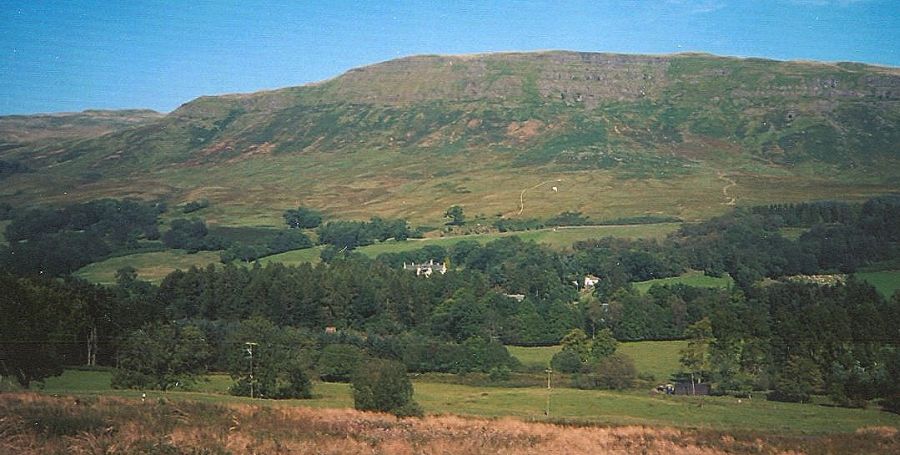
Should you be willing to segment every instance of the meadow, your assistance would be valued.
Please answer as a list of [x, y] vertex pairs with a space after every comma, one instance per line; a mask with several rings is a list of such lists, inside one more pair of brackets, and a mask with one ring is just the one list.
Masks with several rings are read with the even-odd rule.
[[[681, 350], [687, 342], [678, 340], [672, 341], [655, 341], [623, 342], [618, 345], [618, 351], [631, 357], [634, 361], [639, 375], [650, 376], [660, 383], [666, 382], [674, 374], [680, 370], [679, 358]], [[553, 355], [561, 350], [561, 346], [551, 346], [528, 347], [516, 346], [507, 346], [509, 352], [527, 368], [535, 369], [548, 367]]]
[[183, 250], [167, 250], [157, 252], [141, 253], [116, 257], [88, 265], [76, 271], [74, 275], [88, 281], [103, 284], [114, 284], [116, 271], [124, 267], [130, 266], [137, 270], [138, 278], [147, 281], [158, 284], [168, 274], [178, 269], [185, 270], [193, 266], [203, 267], [211, 263], [219, 263], [219, 253], [203, 251], [189, 254]]
[[[484, 243], [503, 237], [516, 235], [523, 239], [546, 244], [559, 249], [568, 248], [575, 241], [608, 236], [626, 238], [661, 238], [680, 227], [680, 223], [663, 223], [659, 224], [612, 226], [590, 226], [515, 232], [470, 235], [415, 239], [399, 242], [391, 240], [358, 248], [357, 251], [373, 258], [383, 253], [393, 253], [419, 249], [429, 245], [437, 245], [445, 248], [464, 240], [472, 240]], [[113, 258], [89, 265], [77, 271], [75, 275], [89, 281], [105, 284], [114, 283], [116, 270], [129, 265], [136, 269], [140, 279], [156, 283], [160, 281], [169, 273], [177, 269], [186, 269], [192, 266], [202, 267], [212, 263], [220, 264], [218, 252], [201, 252], [189, 254], [181, 250], [170, 250], [162, 252], [142, 253]], [[259, 262], [263, 265], [271, 263], [283, 263], [289, 265], [304, 263], [318, 263], [323, 247], [318, 246], [313, 248], [294, 250], [261, 258]]]
[[[724, 431], [754, 431], [782, 434], [850, 433], [865, 427], [875, 426], [900, 427], [900, 416], [875, 409], [853, 409], [807, 404], [771, 402], [761, 397], [740, 400], [730, 397], [692, 397], [659, 395], [646, 390], [616, 391], [584, 390], [554, 387], [550, 392], [550, 417], [545, 416], [548, 392], [545, 387], [523, 387], [515, 388], [438, 383], [413, 379], [415, 398], [429, 416], [450, 414], [493, 418], [512, 417], [527, 421], [545, 421], [611, 425], [641, 425]], [[323, 409], [336, 409], [353, 407], [349, 384], [315, 382], [313, 388], [314, 398], [306, 400], [254, 400], [244, 397], [232, 397], [225, 393], [230, 380], [224, 375], [211, 375], [191, 391], [164, 392], [146, 391], [149, 402], [161, 399], [219, 404], [256, 404], [281, 408], [298, 406]], [[109, 396], [138, 399], [142, 392], [134, 390], [112, 390], [109, 385], [110, 371], [67, 371], [61, 376], [47, 380], [41, 393], [52, 395], [74, 395], [86, 397]]]
[[729, 287], [733, 284], [733, 280], [727, 274], [720, 277], [707, 276], [703, 272], [697, 271], [691, 271], [676, 277], [655, 279], [641, 282], [637, 282], [632, 284], [635, 289], [644, 294], [654, 285], [669, 285], [682, 284], [695, 287], [725, 289]]
[[885, 271], [863, 272], [859, 272], [855, 273], [855, 276], [869, 283], [877, 289], [884, 297], [889, 298], [900, 288], [900, 270], [883, 270]]

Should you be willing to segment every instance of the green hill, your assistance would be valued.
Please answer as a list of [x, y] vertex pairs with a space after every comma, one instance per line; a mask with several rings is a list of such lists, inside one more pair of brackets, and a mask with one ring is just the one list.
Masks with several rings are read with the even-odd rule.
[[205, 198], [213, 204], [203, 214], [212, 223], [235, 225], [280, 225], [281, 210], [303, 204], [342, 218], [403, 217], [419, 223], [435, 223], [449, 205], [460, 204], [471, 214], [547, 217], [565, 210], [579, 211], [598, 219], [651, 214], [697, 219], [724, 211], [729, 205], [834, 198], [855, 200], [897, 190], [900, 174], [900, 73], [898, 69], [847, 63], [834, 64], [726, 58], [699, 54], [648, 56], [563, 52], [445, 56], [415, 56], [364, 67], [320, 83], [265, 92], [197, 98], [165, 116], [118, 126], [110, 132], [32, 142], [0, 151], [0, 161], [20, 163], [30, 171], [5, 176], [0, 199], [16, 205], [93, 199], [101, 196], [163, 198], [174, 204]]

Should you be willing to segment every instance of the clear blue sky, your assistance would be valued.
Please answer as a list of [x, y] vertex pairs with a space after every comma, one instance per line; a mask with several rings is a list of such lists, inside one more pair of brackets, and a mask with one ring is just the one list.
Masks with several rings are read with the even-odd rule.
[[344, 2], [339, 0], [275, 2], [188, 0], [184, 1], [114, 0], [82, 1], [0, 0], [0, 114], [72, 111], [94, 108], [149, 108], [166, 112], [198, 96], [251, 91], [295, 85], [331, 78], [351, 68], [412, 54], [446, 54], [555, 49], [657, 54], [699, 50], [724, 55], [833, 61], [856, 61], [900, 67], [900, 0], [767, 0], [525, 1], [381, 1]]

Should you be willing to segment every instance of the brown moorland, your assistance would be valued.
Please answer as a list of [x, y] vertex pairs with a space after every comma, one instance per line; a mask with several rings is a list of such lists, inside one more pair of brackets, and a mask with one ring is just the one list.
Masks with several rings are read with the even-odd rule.
[[761, 432], [730, 432], [638, 426], [613, 427], [529, 422], [509, 418], [491, 419], [438, 415], [423, 418], [399, 419], [390, 415], [335, 409], [320, 409], [232, 404], [225, 405], [163, 400], [139, 400], [114, 397], [78, 398], [68, 396], [54, 397], [32, 393], [7, 393], [0, 396], [0, 454], [194, 453], [215, 454], [223, 453], [414, 454], [421, 453], [490, 454], [622, 453], [671, 454], [760, 453], [766, 454], [831, 453], [900, 453], [900, 436], [897, 429], [884, 427], [862, 429], [854, 433], [810, 436], [766, 434]]

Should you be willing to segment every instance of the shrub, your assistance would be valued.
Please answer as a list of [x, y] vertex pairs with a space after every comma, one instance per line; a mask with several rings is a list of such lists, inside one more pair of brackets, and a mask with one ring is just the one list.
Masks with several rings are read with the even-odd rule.
[[354, 370], [358, 367], [362, 358], [362, 351], [358, 348], [354, 346], [346, 344], [329, 344], [323, 349], [316, 366], [320, 379], [331, 382], [346, 382], [350, 381]]
[[488, 374], [489, 378], [492, 382], [496, 382], [509, 380], [511, 376], [511, 371], [508, 367], [504, 366], [495, 367], [490, 370]]
[[594, 361], [587, 365], [583, 371], [584, 374], [580, 375], [576, 380], [576, 384], [579, 388], [588, 389], [605, 389], [618, 390], [631, 388], [637, 375], [637, 371], [632, 359], [624, 354], [613, 354]]
[[354, 406], [357, 410], [387, 412], [403, 417], [412, 416], [421, 416], [423, 412], [419, 406], [413, 399], [413, 388], [404, 366], [399, 362], [381, 359], [371, 359], [361, 363], [352, 376], [352, 390], [354, 401]]
[[580, 371], [583, 365], [580, 356], [576, 351], [569, 349], [565, 349], [553, 355], [551, 362], [551, 366], [553, 370], [563, 373], [576, 373]]

